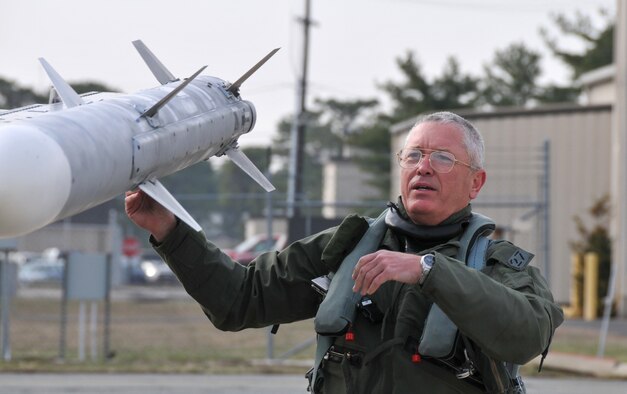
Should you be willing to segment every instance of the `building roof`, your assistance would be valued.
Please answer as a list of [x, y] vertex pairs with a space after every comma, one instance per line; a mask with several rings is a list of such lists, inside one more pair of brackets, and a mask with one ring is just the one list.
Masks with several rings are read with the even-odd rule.
[[[549, 104], [531, 108], [519, 107], [500, 107], [489, 110], [467, 109], [451, 110], [455, 113], [469, 120], [504, 117], [505, 116], [524, 116], [547, 115], [552, 115], [561, 113], [599, 111], [606, 111], [611, 110], [611, 104], [604, 104], [584, 105], [572, 103], [564, 103], [562, 104]], [[391, 134], [396, 134], [405, 132], [413, 126], [419, 116], [417, 116], [395, 124], [390, 129]]]
[[582, 74], [576, 81], [577, 86], [584, 87], [589, 87], [600, 84], [605, 83], [611, 82], [614, 78], [616, 72], [616, 68], [615, 64], [611, 64], [598, 68]]

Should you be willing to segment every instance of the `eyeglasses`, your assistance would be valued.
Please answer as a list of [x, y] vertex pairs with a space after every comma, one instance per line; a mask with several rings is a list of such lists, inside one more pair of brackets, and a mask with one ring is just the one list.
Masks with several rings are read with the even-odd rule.
[[427, 149], [415, 149], [402, 150], [397, 153], [398, 162], [401, 167], [407, 169], [413, 169], [417, 167], [427, 152], [429, 155], [429, 162], [431, 167], [435, 172], [442, 173], [447, 173], [451, 171], [456, 163], [461, 164], [471, 169], [476, 170], [477, 168], [467, 163], [457, 160], [453, 154], [449, 152]]

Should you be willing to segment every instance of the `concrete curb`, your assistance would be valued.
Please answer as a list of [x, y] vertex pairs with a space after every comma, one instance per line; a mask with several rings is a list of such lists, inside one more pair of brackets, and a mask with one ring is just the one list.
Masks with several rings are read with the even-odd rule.
[[[606, 357], [600, 358], [593, 356], [584, 355], [551, 351], [544, 361], [542, 369], [569, 373], [584, 376], [589, 376], [597, 378], [627, 380], [627, 363], [621, 363], [615, 359]], [[309, 368], [313, 365], [314, 359], [287, 360], [271, 359], [255, 359], [251, 361], [251, 365], [259, 367], [274, 368], [290, 367]], [[526, 364], [533, 367], [537, 370], [540, 364], [541, 355]]]
[[306, 368], [305, 370], [312, 367], [314, 363], [314, 359], [253, 359], [250, 364], [254, 366], [275, 367], [293, 367]]
[[[557, 352], [551, 351], [548, 355], [543, 364], [543, 370], [548, 370], [557, 371], [586, 376], [609, 379], [623, 379], [627, 380], [627, 363], [622, 363], [612, 358], [605, 357], [601, 358], [585, 355]], [[315, 363], [313, 359], [288, 360], [268, 359], [255, 359], [251, 361], [251, 365], [271, 368], [290, 367], [310, 368]], [[541, 357], [538, 356], [527, 364], [537, 369], [539, 366]]]
[[[601, 358], [593, 356], [556, 352], [550, 352], [544, 361], [543, 365], [543, 369], [567, 372], [601, 378], [623, 379], [627, 379], [627, 363], [622, 363], [614, 359], [605, 357]], [[540, 355], [529, 363], [537, 368], [540, 364]]]

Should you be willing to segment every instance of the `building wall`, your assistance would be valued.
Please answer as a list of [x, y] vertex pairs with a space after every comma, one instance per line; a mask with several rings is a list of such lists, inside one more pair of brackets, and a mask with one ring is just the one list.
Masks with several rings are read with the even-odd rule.
[[575, 83], [582, 88], [582, 98], [585, 103], [589, 105], [596, 104], [610, 104], [615, 102], [616, 98], [616, 88], [614, 80], [616, 72], [616, 64], [609, 64], [587, 72], [581, 75]]
[[585, 90], [585, 96], [588, 104], [609, 104], [614, 103], [616, 94], [615, 87], [613, 83], [606, 83], [604, 84], [599, 84], [595, 86]]
[[[473, 123], [481, 132], [485, 140], [487, 181], [479, 197], [473, 203], [475, 210], [492, 217], [504, 231], [505, 237], [512, 240], [520, 246], [536, 254], [533, 264], [549, 274], [552, 291], [559, 302], [568, 302], [571, 279], [569, 242], [579, 239], [573, 219], [576, 214], [588, 218], [587, 212], [593, 203], [610, 191], [611, 106], [607, 105], [547, 107], [543, 109], [502, 111], [490, 113], [472, 112], [457, 112]], [[542, 148], [546, 140], [550, 143], [549, 191], [550, 251], [548, 258], [542, 255], [541, 215], [533, 215], [532, 204], [542, 200]], [[392, 146], [395, 151], [400, 149], [414, 119], [398, 125], [392, 131]], [[394, 163], [391, 176], [392, 182], [391, 199], [399, 193], [399, 167]]]
[[353, 162], [349, 160], [330, 160], [324, 164], [323, 173], [323, 200], [324, 206], [322, 210], [322, 214], [324, 218], [331, 219], [343, 217], [354, 212], [354, 208], [349, 205], [353, 202], [359, 202], [379, 195], [379, 191], [368, 184], [368, 178], [370, 174], [366, 173]]

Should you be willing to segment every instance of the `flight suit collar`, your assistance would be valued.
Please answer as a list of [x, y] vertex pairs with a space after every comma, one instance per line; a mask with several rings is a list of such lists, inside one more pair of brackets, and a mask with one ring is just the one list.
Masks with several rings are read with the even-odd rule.
[[[459, 236], [465, 229], [469, 222], [472, 212], [470, 204], [452, 215], [436, 226], [418, 225], [412, 222], [409, 218], [400, 197], [399, 198], [397, 204], [389, 203], [390, 209], [386, 217], [386, 223], [390, 229], [400, 237], [406, 239], [408, 243], [420, 245], [420, 250], [448, 241]], [[411, 249], [417, 250], [412, 247]]]

